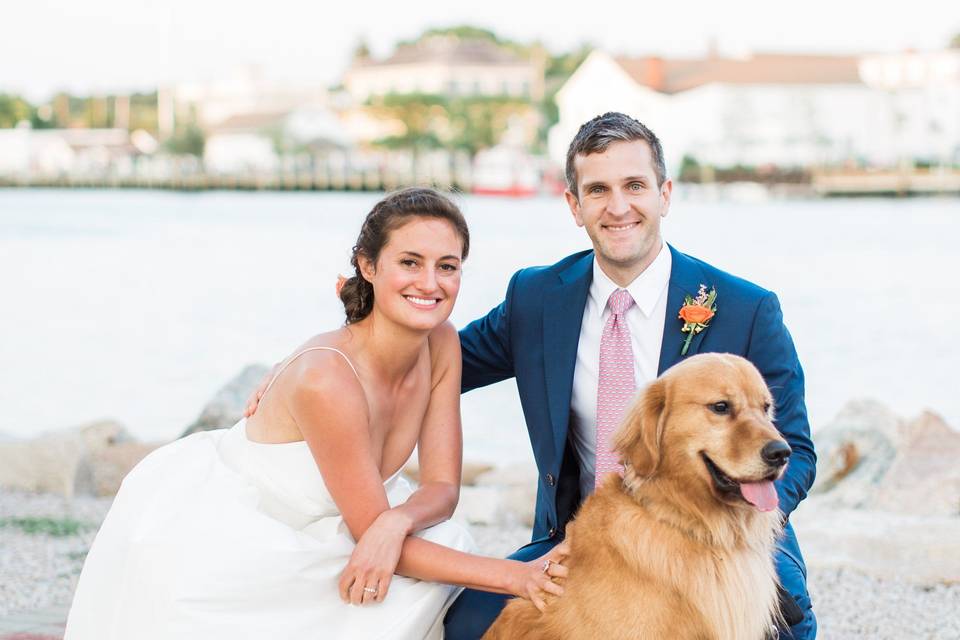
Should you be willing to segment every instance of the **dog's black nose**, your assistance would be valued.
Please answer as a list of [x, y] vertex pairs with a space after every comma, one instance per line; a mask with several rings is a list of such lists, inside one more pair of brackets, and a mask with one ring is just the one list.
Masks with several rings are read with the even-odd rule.
[[773, 466], [783, 466], [793, 451], [788, 444], [782, 441], [777, 440], [768, 442], [761, 451], [761, 457], [767, 463]]

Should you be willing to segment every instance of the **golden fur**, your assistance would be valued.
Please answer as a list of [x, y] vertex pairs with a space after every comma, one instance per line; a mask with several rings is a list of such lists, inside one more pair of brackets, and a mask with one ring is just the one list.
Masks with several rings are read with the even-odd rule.
[[[738, 493], [719, 489], [702, 456], [707, 455], [727, 476], [748, 482], [772, 477], [783, 471], [766, 465], [759, 452], [770, 441], [784, 441], [772, 423], [771, 396], [758, 370], [742, 357], [708, 353], [686, 359], [649, 385], [631, 408], [616, 437], [615, 447], [625, 464], [624, 478], [612, 473], [594, 495], [587, 499], [566, 531], [572, 547], [568, 560], [569, 576], [563, 583], [564, 596], [549, 598], [546, 613], [540, 613], [528, 600], [516, 599], [510, 602], [483, 639], [562, 640], [599, 639], [764, 640], [778, 618], [776, 576], [772, 560], [773, 545], [781, 526], [779, 510], [761, 512]], [[715, 413], [719, 400], [730, 403], [727, 416]]]

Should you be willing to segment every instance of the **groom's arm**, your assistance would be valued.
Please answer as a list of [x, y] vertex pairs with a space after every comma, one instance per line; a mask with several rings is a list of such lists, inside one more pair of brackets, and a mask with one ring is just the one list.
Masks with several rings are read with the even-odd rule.
[[485, 316], [472, 322], [459, 332], [463, 364], [461, 386], [461, 392], [495, 383], [514, 376], [514, 364], [511, 343], [510, 327], [514, 292], [520, 272], [516, 272], [511, 279], [503, 302], [492, 310]]
[[775, 423], [793, 450], [786, 472], [776, 484], [780, 500], [780, 509], [788, 516], [806, 496], [815, 479], [816, 456], [811, 438], [804, 396], [804, 376], [793, 341], [784, 323], [779, 302], [775, 294], [769, 293], [761, 302], [756, 313], [746, 356], [761, 371], [775, 399]]

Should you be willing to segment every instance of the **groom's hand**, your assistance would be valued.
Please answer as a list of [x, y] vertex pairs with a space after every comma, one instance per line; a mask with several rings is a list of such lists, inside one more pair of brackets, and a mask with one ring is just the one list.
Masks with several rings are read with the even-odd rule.
[[257, 410], [259, 402], [274, 376], [280, 364], [276, 364], [261, 380], [255, 390], [251, 393], [246, 402], [243, 415], [247, 418], [251, 417]]

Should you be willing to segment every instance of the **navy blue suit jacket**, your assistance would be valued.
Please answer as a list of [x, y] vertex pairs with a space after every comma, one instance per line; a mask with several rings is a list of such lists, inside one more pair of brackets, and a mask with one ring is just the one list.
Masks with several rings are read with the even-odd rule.
[[[568, 438], [572, 387], [582, 318], [592, 276], [593, 250], [570, 255], [552, 266], [521, 269], [511, 278], [504, 301], [482, 318], [471, 323], [460, 332], [463, 356], [462, 390], [467, 391], [513, 377], [516, 382], [539, 475], [533, 540], [559, 537], [581, 501], [579, 493], [579, 467]], [[694, 337], [685, 358], [700, 352], [724, 352], [743, 356], [752, 362], [763, 375], [775, 399], [776, 425], [793, 450], [786, 473], [777, 483], [781, 510], [788, 516], [806, 495], [814, 480], [816, 455], [810, 437], [804, 398], [804, 377], [791, 337], [783, 323], [779, 301], [773, 293], [671, 248], [672, 266], [668, 290], [667, 309], [658, 373], [679, 362], [684, 335], [677, 315], [686, 295], [696, 296], [701, 284], [717, 289], [717, 311], [708, 328]], [[781, 548], [806, 574], [794, 534], [788, 523]], [[784, 585], [795, 595], [805, 594], [805, 585]]]

